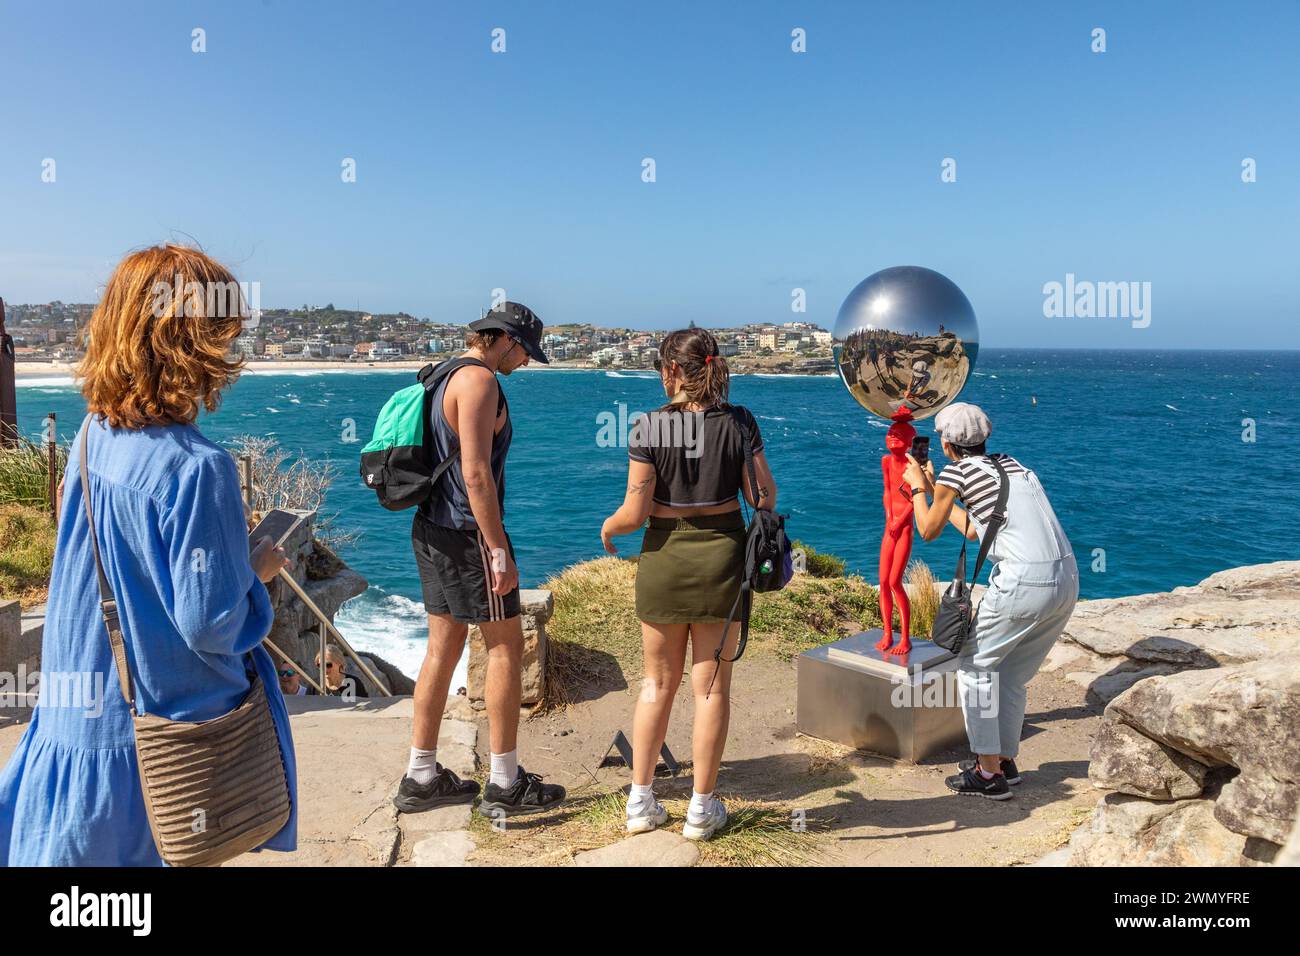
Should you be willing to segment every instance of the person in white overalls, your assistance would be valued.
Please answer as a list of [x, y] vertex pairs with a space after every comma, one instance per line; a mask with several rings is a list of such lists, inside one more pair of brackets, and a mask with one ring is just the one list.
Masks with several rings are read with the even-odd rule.
[[[1016, 765], [1026, 705], [1026, 688], [1069, 620], [1078, 597], [1079, 576], [1072, 548], [1036, 475], [1012, 457], [987, 455], [985, 445], [993, 426], [979, 406], [957, 402], [941, 411], [934, 421], [946, 456], [952, 461], [935, 481], [931, 464], [923, 469], [913, 458], [903, 475], [911, 490], [918, 533], [927, 541], [936, 539], [948, 521], [971, 540], [983, 540], [1001, 481], [1008, 482], [1006, 520], [995, 536], [988, 557], [992, 564], [988, 587], [976, 611], [973, 633], [960, 653], [958, 671], [966, 728], [975, 759], [963, 762], [946, 783], [955, 792], [1000, 800], [1011, 797], [1009, 785], [1021, 782]], [[965, 511], [955, 503], [959, 495], [967, 505]]]

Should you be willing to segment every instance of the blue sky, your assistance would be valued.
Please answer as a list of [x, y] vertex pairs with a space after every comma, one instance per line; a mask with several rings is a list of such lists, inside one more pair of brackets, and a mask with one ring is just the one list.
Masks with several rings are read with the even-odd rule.
[[[468, 322], [500, 286], [552, 323], [582, 321], [653, 328], [806, 318], [829, 327], [845, 294], [865, 276], [889, 265], [921, 264], [948, 274], [970, 297], [987, 346], [1300, 348], [1296, 223], [1300, 221], [1300, 6], [1293, 2], [1052, 4], [762, 2], [634, 3], [23, 3], [0, 0], [0, 295], [11, 301], [89, 301], [125, 251], [165, 239], [195, 240], [261, 289], [264, 307], [327, 303]], [[1151, 325], [1140, 330], [1124, 319], [1044, 318], [1042, 285], [1070, 274], [1082, 280], [1152, 282]], [[806, 289], [808, 313], [791, 313], [791, 289]], [[1242, 158], [1257, 160], [1258, 182], [1241, 182]], [[206, 29], [207, 53], [191, 52], [192, 28]], [[340, 181], [344, 157], [357, 160], [357, 183]], [[1106, 29], [1106, 53], [1090, 51], [1092, 28]], [[807, 53], [791, 52], [793, 28], [806, 29]], [[940, 182], [941, 162], [956, 159], [957, 182]], [[41, 182], [43, 159], [56, 159], [57, 182]], [[491, 52], [493, 28], [506, 30], [506, 53]], [[657, 182], [642, 182], [642, 158], [655, 159]]]

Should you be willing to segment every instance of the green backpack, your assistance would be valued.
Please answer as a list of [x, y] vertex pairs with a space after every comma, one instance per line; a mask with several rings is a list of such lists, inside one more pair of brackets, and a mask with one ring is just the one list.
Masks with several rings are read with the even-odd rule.
[[[383, 406], [376, 422], [371, 440], [360, 451], [360, 476], [365, 485], [376, 492], [380, 504], [386, 509], [396, 511], [419, 505], [428, 500], [443, 474], [459, 458], [459, 446], [441, 461], [436, 461], [430, 422], [432, 396], [443, 380], [454, 371], [467, 365], [487, 366], [475, 359], [459, 358], [425, 366], [417, 374], [417, 383], [397, 391]], [[499, 390], [499, 409], [505, 397]]]

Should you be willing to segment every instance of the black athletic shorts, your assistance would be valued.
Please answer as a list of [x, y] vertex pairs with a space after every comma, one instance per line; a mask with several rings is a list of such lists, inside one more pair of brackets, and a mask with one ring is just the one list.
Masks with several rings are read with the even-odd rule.
[[[478, 530], [459, 530], [436, 525], [417, 511], [412, 528], [412, 540], [426, 611], [431, 614], [449, 615], [458, 622], [472, 624], [508, 619], [520, 615], [520, 599], [518, 587], [503, 596], [492, 593], [490, 586], [491, 551]], [[515, 552], [507, 534], [507, 546], [513, 561]]]

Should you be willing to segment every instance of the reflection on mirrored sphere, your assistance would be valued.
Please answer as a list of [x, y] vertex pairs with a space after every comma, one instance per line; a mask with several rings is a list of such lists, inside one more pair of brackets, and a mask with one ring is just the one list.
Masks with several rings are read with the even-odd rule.
[[862, 281], [849, 294], [840, 308], [834, 327], [832, 346], [836, 368], [849, 391], [864, 408], [887, 419], [905, 406], [916, 420], [931, 417], [955, 398], [962, 389], [974, 365], [978, 350], [978, 325], [970, 302], [953, 282], [938, 272], [920, 266], [885, 268]]

